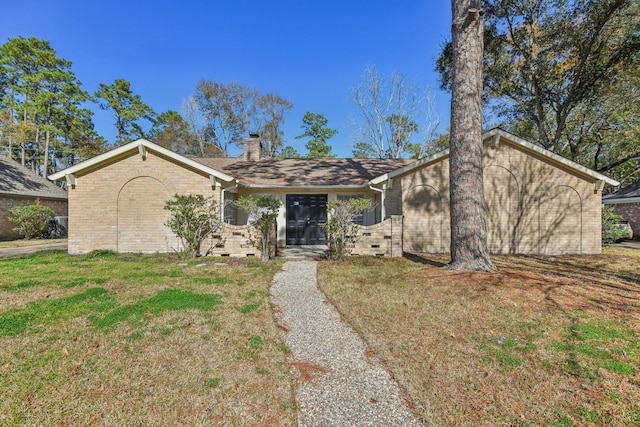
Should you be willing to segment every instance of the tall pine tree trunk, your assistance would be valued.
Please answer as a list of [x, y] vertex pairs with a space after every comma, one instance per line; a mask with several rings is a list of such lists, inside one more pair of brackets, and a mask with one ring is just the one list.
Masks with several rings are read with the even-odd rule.
[[478, 0], [452, 0], [452, 43], [454, 52], [451, 109], [450, 155], [451, 249], [450, 269], [490, 271], [495, 269], [490, 259], [488, 250], [483, 179], [482, 154], [483, 150], [482, 133], [482, 97], [483, 37], [484, 23]]

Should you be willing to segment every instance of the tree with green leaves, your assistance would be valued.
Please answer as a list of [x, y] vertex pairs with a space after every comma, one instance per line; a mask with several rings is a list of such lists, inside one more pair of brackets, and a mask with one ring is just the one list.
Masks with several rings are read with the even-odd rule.
[[187, 156], [212, 157], [220, 156], [221, 152], [218, 147], [212, 144], [199, 145], [198, 136], [191, 133], [189, 123], [177, 111], [169, 110], [158, 115], [152, 127], [149, 132], [148, 137], [159, 145], [179, 154]]
[[449, 268], [457, 270], [470, 270], [491, 271], [495, 269], [490, 259], [488, 247], [483, 178], [482, 100], [483, 36], [484, 25], [482, 11], [478, 9], [474, 0], [452, 0], [452, 85], [449, 171], [450, 191], [451, 259]]
[[296, 159], [302, 157], [298, 151], [292, 146], [289, 145], [284, 147], [277, 153], [276, 157], [283, 158], [292, 158]]
[[55, 169], [55, 150], [68, 141], [69, 115], [82, 114], [86, 119], [84, 123], [86, 129], [93, 129], [90, 111], [80, 105], [88, 99], [88, 94], [81, 89], [81, 85], [71, 69], [71, 62], [59, 57], [48, 41], [32, 37], [18, 37], [9, 39], [4, 45], [0, 46], [0, 108], [4, 111], [2, 129], [3, 134], [9, 139], [9, 150], [13, 156], [13, 142], [17, 143], [21, 150], [21, 160], [23, 165], [29, 163], [34, 171], [46, 177], [50, 169]]
[[140, 123], [143, 119], [153, 123], [155, 114], [152, 108], [143, 102], [140, 95], [136, 94], [132, 91], [130, 82], [121, 78], [117, 78], [111, 86], [100, 82], [99, 88], [94, 95], [98, 100], [98, 104], [101, 109], [111, 111], [114, 119], [117, 131], [116, 144], [121, 145], [137, 138], [143, 138], [146, 134]]
[[271, 250], [273, 242], [272, 237], [275, 233], [275, 226], [279, 211], [282, 204], [278, 199], [272, 196], [262, 196], [251, 195], [238, 198], [234, 203], [236, 206], [245, 212], [248, 216], [250, 225], [255, 227], [260, 233], [260, 238], [258, 245], [261, 251], [261, 261], [266, 262], [271, 258]]
[[182, 254], [191, 257], [196, 257], [201, 255], [201, 246], [205, 239], [218, 230], [222, 225], [216, 201], [213, 197], [205, 197], [202, 195], [183, 195], [177, 194], [171, 199], [166, 201], [164, 209], [170, 211], [171, 215], [165, 225], [171, 229], [176, 236], [180, 238], [183, 247]]
[[[636, 151], [619, 146], [637, 142], [625, 138], [621, 140], [618, 132], [627, 103], [620, 103], [616, 113], [602, 108], [606, 98], [625, 86], [629, 73], [640, 68], [640, 3], [635, 0], [537, 0], [483, 0], [486, 22], [484, 68], [484, 97], [499, 125], [554, 152], [603, 172], [612, 170], [608, 165], [623, 164], [636, 155]], [[449, 88], [452, 81], [452, 43], [446, 43], [438, 59], [437, 65], [443, 87]], [[633, 128], [639, 128], [637, 115], [629, 125]], [[634, 98], [637, 93], [637, 86], [630, 94]], [[604, 151], [617, 154], [610, 157]]]
[[304, 133], [295, 137], [297, 139], [306, 138], [310, 138], [306, 145], [308, 152], [305, 158], [332, 158], [336, 156], [331, 153], [331, 146], [326, 142], [333, 137], [338, 131], [327, 127], [328, 119], [322, 114], [318, 114], [307, 111], [302, 120], [303, 123], [301, 127], [304, 131]]

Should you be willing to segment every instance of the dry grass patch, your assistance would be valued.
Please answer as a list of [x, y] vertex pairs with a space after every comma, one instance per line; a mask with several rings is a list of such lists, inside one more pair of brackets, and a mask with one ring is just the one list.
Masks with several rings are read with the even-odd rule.
[[280, 267], [279, 261], [262, 264], [246, 259], [212, 258], [184, 261], [168, 255], [140, 256], [100, 252], [81, 257], [71, 257], [59, 251], [48, 251], [32, 256], [0, 260], [0, 425], [18, 426], [27, 425], [295, 425], [295, 406], [292, 399], [293, 384], [288, 371], [285, 349], [278, 337], [269, 301], [269, 288], [273, 275]]
[[493, 273], [457, 272], [440, 268], [448, 259], [439, 256], [415, 255], [401, 259], [354, 258], [341, 262], [324, 262], [319, 267], [319, 285], [346, 319], [365, 339], [378, 356], [383, 359], [413, 400], [416, 410], [427, 425], [499, 425], [530, 426], [539, 425], [572, 426], [588, 425], [631, 426], [640, 424], [640, 279], [640, 252], [632, 250], [608, 248], [600, 256], [523, 257], [511, 256], [492, 257], [500, 271]]

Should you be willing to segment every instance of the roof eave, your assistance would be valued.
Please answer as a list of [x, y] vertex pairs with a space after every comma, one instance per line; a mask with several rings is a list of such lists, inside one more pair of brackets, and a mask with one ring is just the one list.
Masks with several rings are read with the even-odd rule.
[[[483, 134], [483, 142], [495, 137], [502, 138], [513, 143], [521, 146], [527, 150], [534, 152], [566, 167], [581, 173], [594, 179], [594, 183], [600, 181], [607, 185], [615, 187], [620, 185], [619, 182], [595, 171], [589, 169], [579, 164], [564, 158], [541, 147], [535, 145], [527, 141], [499, 128], [495, 128], [488, 131]], [[395, 177], [419, 168], [424, 165], [438, 161], [449, 156], [450, 150], [446, 149], [440, 152], [412, 163], [371, 180], [372, 185], [376, 185]]]
[[96, 166], [113, 158], [134, 150], [138, 150], [141, 145], [148, 149], [206, 174], [211, 175], [223, 181], [228, 182], [235, 181], [235, 178], [190, 159], [175, 153], [149, 141], [142, 138], [132, 142], [111, 150], [63, 170], [47, 176], [52, 181], [65, 179], [66, 175], [72, 175], [92, 167]]
[[514, 135], [499, 128], [495, 128], [488, 131], [483, 134], [483, 141], [489, 139], [498, 135], [498, 136], [521, 146], [530, 151], [535, 152], [552, 160], [557, 163], [591, 177], [596, 181], [601, 181], [610, 186], [616, 187], [620, 185], [619, 182], [579, 164], [565, 158]]
[[629, 203], [633, 203], [640, 202], [640, 197], [631, 197], [627, 198], [613, 198], [603, 199], [602, 202], [604, 204], [608, 204]]
[[330, 184], [312, 185], [293, 185], [279, 184], [275, 185], [263, 184], [252, 184], [240, 181], [238, 184], [244, 187], [254, 189], [275, 189], [282, 190], [280, 189], [303, 190], [324, 190], [347, 189], [365, 189], [369, 187], [369, 182], [362, 184], [348, 184], [334, 185]]

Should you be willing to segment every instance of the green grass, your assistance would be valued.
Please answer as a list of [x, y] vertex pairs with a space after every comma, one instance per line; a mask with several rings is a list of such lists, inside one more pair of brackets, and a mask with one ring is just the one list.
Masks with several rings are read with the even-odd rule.
[[37, 325], [43, 326], [92, 313], [102, 313], [114, 307], [116, 303], [115, 299], [102, 288], [92, 288], [83, 292], [66, 297], [50, 300], [46, 300], [29, 303], [24, 309], [11, 309], [0, 313], [0, 336], [13, 336], [24, 332], [30, 327]]
[[44, 251], [32, 255], [0, 259], [0, 425], [138, 425], [142, 422], [147, 425], [294, 425], [293, 384], [269, 301], [269, 285], [282, 264], [276, 261], [260, 264], [244, 259], [203, 258], [186, 260], [170, 255], [115, 254], [111, 251], [96, 251], [83, 256], [70, 256], [62, 251]]
[[154, 316], [160, 315], [164, 312], [171, 311], [181, 311], [191, 309], [196, 309], [206, 311], [215, 309], [218, 304], [222, 304], [220, 295], [216, 295], [200, 294], [179, 289], [172, 288], [160, 291], [154, 296], [148, 299], [140, 300], [133, 304], [119, 307], [107, 313], [102, 317], [92, 315], [89, 319], [96, 328], [103, 330], [108, 330], [118, 322], [125, 321], [132, 319], [139, 322]]

